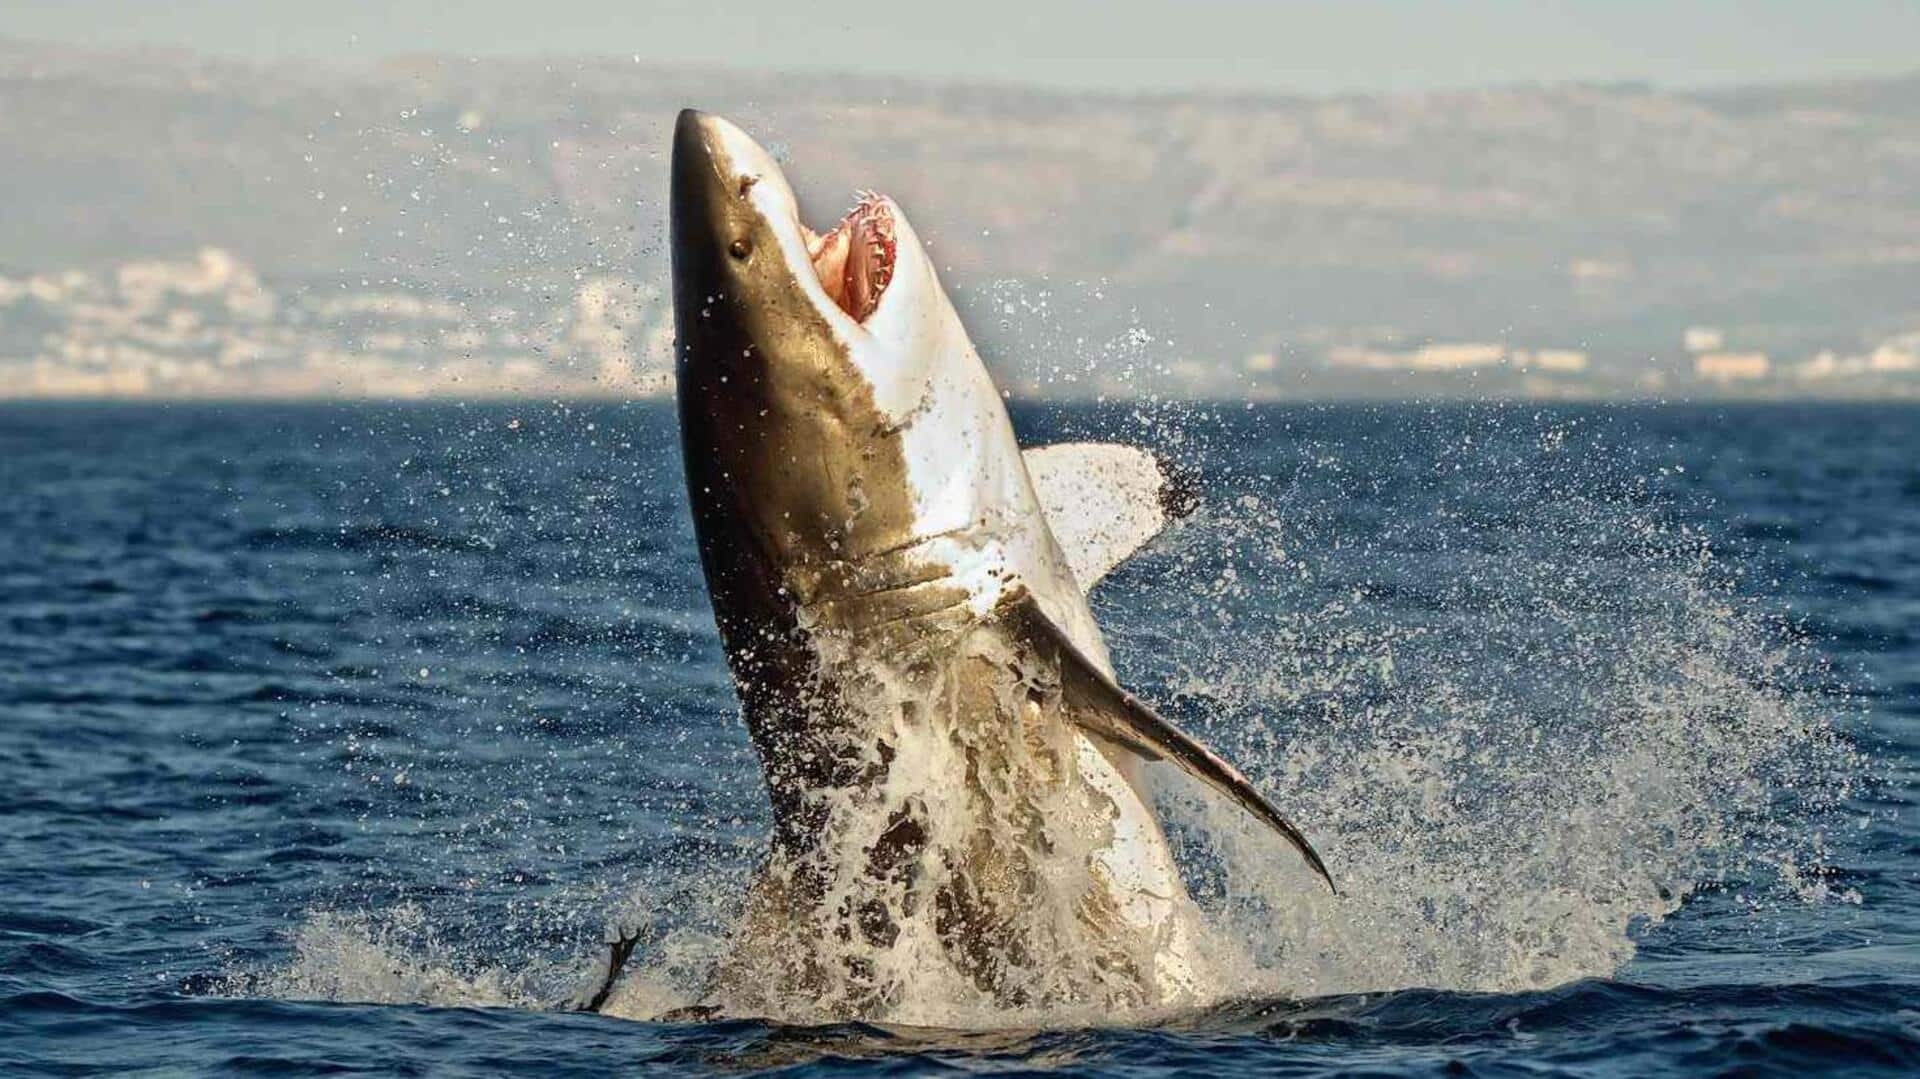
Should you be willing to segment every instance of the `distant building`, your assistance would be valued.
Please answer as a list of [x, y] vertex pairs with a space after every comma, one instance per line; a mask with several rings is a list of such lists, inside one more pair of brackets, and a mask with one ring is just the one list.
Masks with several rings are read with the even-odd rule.
[[1332, 349], [1327, 356], [1333, 366], [1390, 371], [1437, 372], [1469, 370], [1499, 364], [1507, 359], [1508, 351], [1505, 345], [1489, 343], [1435, 343], [1408, 352], [1350, 347]]
[[1581, 258], [1573, 261], [1568, 268], [1569, 275], [1576, 281], [1589, 283], [1604, 281], [1623, 280], [1634, 276], [1631, 264], [1617, 259], [1597, 258]]
[[1683, 334], [1683, 343], [1686, 351], [1695, 354], [1718, 352], [1724, 348], [1724, 334], [1722, 330], [1712, 327], [1696, 326], [1687, 328]]
[[1488, 366], [1500, 363], [1506, 358], [1507, 350], [1504, 345], [1484, 343], [1429, 344], [1413, 353], [1411, 367], [1420, 370], [1458, 370]]
[[1823, 350], [1815, 356], [1794, 366], [1792, 372], [1796, 378], [1806, 381], [1815, 381], [1833, 378], [1852, 373], [1849, 369], [1849, 361], [1843, 360], [1832, 350]]
[[1879, 346], [1868, 357], [1868, 369], [1878, 373], [1900, 373], [1920, 371], [1920, 335], [1909, 335], [1906, 341], [1890, 341]]
[[1804, 381], [1855, 379], [1874, 379], [1879, 384], [1908, 375], [1920, 374], [1920, 332], [1910, 332], [1886, 339], [1864, 354], [1841, 355], [1830, 349], [1823, 350], [1811, 358], [1793, 366], [1792, 373], [1795, 378]]
[[1576, 374], [1586, 372], [1590, 364], [1590, 357], [1586, 351], [1567, 349], [1543, 349], [1530, 352], [1516, 351], [1513, 356], [1517, 366], [1534, 370], [1559, 374]]
[[1769, 375], [1771, 366], [1767, 354], [1759, 352], [1708, 352], [1695, 357], [1694, 372], [1697, 377], [1704, 380], [1725, 383], [1763, 379]]

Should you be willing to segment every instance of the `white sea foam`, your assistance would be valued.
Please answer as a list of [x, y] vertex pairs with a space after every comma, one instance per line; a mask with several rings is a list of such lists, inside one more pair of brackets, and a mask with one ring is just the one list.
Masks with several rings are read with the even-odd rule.
[[238, 974], [224, 990], [231, 993], [288, 999], [310, 999], [380, 1003], [412, 1003], [442, 1006], [522, 1006], [534, 1003], [526, 976], [476, 960], [437, 936], [426, 913], [416, 905], [404, 905], [377, 912], [322, 911], [311, 914], [291, 935], [292, 956], [286, 964], [263, 972]]

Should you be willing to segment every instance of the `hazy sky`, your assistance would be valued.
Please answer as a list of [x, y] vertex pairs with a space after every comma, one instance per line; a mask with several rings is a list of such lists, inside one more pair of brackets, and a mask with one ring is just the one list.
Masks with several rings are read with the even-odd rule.
[[471, 55], [590, 53], [780, 69], [843, 69], [955, 79], [1033, 82], [1124, 90], [1196, 87], [1318, 92], [1439, 87], [1521, 81], [1640, 79], [1683, 85], [1855, 76], [1920, 71], [1920, 0], [1535, 0], [1347, 0], [1336, 2], [1192, 0], [1156, 4], [1133, 0], [871, 0], [848, 4], [743, 0], [385, 0], [381, 2], [258, 0], [2, 0], [0, 34], [102, 45], [159, 44], [252, 58], [297, 56], [356, 61], [409, 50]]

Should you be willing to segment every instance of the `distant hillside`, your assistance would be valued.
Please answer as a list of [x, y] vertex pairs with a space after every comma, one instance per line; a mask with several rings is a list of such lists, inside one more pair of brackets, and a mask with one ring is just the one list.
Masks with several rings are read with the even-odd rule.
[[[222, 248], [276, 289], [405, 288], [457, 299], [564, 306], [584, 279], [661, 277], [666, 138], [675, 109], [691, 103], [733, 115], [783, 151], [816, 223], [831, 221], [856, 187], [877, 186], [906, 205], [1009, 374], [1030, 379], [1123, 353], [1151, 386], [1221, 390], [1253, 382], [1275, 392], [1366, 392], [1387, 371], [1414, 387], [1458, 358], [1476, 379], [1460, 392], [1508, 392], [1529, 379], [1560, 379], [1579, 392], [1664, 392], [1683, 379], [1767, 383], [1829, 348], [1837, 365], [1920, 327], [1920, 79], [1682, 93], [1641, 86], [1555, 86], [1375, 97], [1086, 96], [1031, 90], [649, 67], [619, 60], [482, 61], [421, 57], [366, 68], [260, 67], [166, 52], [95, 53], [0, 40], [0, 160], [5, 162], [0, 274], [16, 276]], [[1688, 326], [1720, 327], [1719, 352], [1772, 354], [1759, 379], [1739, 364], [1704, 367], [1681, 347]], [[1448, 343], [1495, 345], [1492, 353], [1419, 351]], [[1897, 362], [1874, 387], [1907, 385]]]

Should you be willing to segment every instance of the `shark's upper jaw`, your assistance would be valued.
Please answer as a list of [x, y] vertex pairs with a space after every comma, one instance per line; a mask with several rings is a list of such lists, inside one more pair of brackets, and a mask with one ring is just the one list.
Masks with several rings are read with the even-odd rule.
[[[695, 230], [721, 231], [721, 220], [750, 213], [762, 220], [777, 245], [779, 258], [816, 308], [842, 331], [859, 328], [873, 316], [894, 276], [898, 254], [898, 208], [889, 198], [865, 191], [838, 225], [821, 235], [802, 223], [797, 200], [779, 165], [767, 151], [735, 125], [720, 117], [685, 109], [676, 124], [674, 156], [676, 249], [680, 251]], [[744, 236], [707, 236], [714, 245], [723, 242], [729, 257], [744, 258], [753, 255]], [[726, 209], [715, 203], [738, 199], [737, 205]]]
[[894, 210], [891, 201], [873, 192], [863, 192], [857, 204], [835, 228], [822, 237], [803, 227], [814, 272], [830, 298], [851, 318], [863, 324], [876, 310], [895, 269], [898, 249]]

